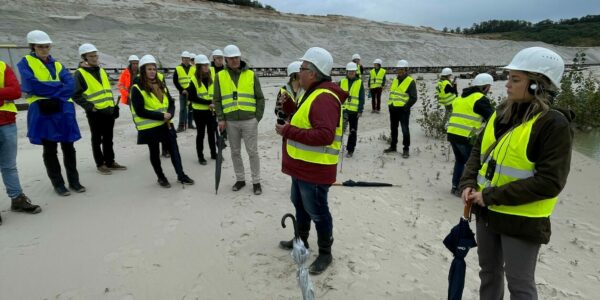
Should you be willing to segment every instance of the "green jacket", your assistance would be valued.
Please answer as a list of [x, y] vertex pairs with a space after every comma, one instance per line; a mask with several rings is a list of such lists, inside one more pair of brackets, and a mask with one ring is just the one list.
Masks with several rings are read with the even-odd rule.
[[[239, 110], [230, 113], [226, 115], [223, 112], [221, 95], [220, 90], [219, 77], [215, 75], [214, 90], [214, 98], [215, 110], [219, 121], [240, 121], [255, 118], [259, 121], [262, 119], [265, 107], [265, 100], [258, 77], [255, 73], [254, 78], [254, 92], [256, 99], [256, 112], [251, 112]], [[239, 70], [232, 70], [226, 66], [221, 72], [229, 72], [230, 76], [236, 85], [239, 79], [239, 76], [242, 70], [247, 70], [248, 68], [247, 64], [243, 61], [241, 61], [240, 68]]]

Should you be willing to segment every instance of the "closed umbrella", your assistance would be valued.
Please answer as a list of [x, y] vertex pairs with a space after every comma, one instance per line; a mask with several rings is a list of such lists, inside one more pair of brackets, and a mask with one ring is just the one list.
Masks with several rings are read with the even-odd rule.
[[342, 183], [335, 183], [332, 185], [336, 186], [357, 187], [387, 187], [398, 186], [400, 185], [389, 184], [391, 183], [376, 182], [356, 181], [351, 180], [347, 180]]
[[219, 185], [221, 176], [221, 172], [223, 157], [224, 139], [222, 133], [218, 133], [217, 148], [217, 158], [215, 166], [215, 194], [219, 193], [218, 192]]
[[314, 287], [310, 278], [307, 263], [310, 253], [300, 238], [298, 234], [296, 221], [293, 215], [288, 213], [283, 216], [281, 222], [282, 227], [285, 228], [285, 219], [289, 217], [293, 221], [294, 231], [293, 248], [291, 252], [291, 256], [298, 266], [298, 269], [296, 275], [299, 287], [300, 287], [302, 294], [304, 300], [315, 300], [314, 291]]

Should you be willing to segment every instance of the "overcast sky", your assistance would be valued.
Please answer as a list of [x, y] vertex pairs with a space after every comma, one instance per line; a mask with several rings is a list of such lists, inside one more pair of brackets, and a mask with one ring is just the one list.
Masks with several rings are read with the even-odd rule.
[[418, 26], [427, 26], [440, 29], [446, 26], [450, 28], [463, 27], [469, 27], [474, 23], [492, 19], [513, 20], [526, 20], [534, 23], [546, 19], [558, 20], [562, 18], [581, 17], [590, 14], [600, 14], [600, 0], [502, 0], [498, 1], [488, 0], [414, 0], [408, 1], [402, 0], [264, 0], [258, 0], [264, 4], [269, 4], [279, 11], [317, 15], [335, 14], [352, 16], [379, 21], [389, 21]]

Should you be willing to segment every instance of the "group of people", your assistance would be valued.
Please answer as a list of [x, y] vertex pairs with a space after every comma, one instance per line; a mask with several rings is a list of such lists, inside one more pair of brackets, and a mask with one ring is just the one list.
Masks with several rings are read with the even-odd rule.
[[[456, 157], [452, 182], [452, 193], [461, 197], [465, 204], [473, 204], [477, 220], [477, 236], [481, 283], [480, 294], [483, 299], [502, 299], [505, 275], [512, 298], [534, 300], [537, 296], [534, 275], [539, 246], [550, 241], [550, 217], [569, 172], [573, 133], [569, 126], [573, 113], [552, 109], [552, 102], [558, 91], [564, 68], [563, 59], [553, 51], [537, 46], [520, 51], [505, 68], [510, 72], [506, 85], [508, 98], [494, 110], [486, 96], [494, 80], [489, 74], [479, 74], [459, 96], [450, 69], [443, 69], [436, 91], [439, 103], [446, 106], [448, 139]], [[176, 105], [152, 55], [132, 56], [119, 81], [122, 103], [128, 104], [138, 133], [138, 144], [148, 144], [151, 162], [161, 187], [171, 186], [160, 165], [160, 144], [166, 147], [181, 184], [195, 183], [184, 173], [177, 143], [177, 132], [194, 127], [190, 120], [194, 119], [198, 131], [196, 145], [199, 163], [205, 165], [202, 140], [208, 135], [211, 160], [216, 158], [215, 139], [227, 129], [236, 180], [231, 190], [238, 191], [246, 185], [241, 150], [242, 140], [248, 153], [254, 194], [261, 194], [259, 157], [257, 147], [257, 126], [263, 116], [265, 101], [258, 77], [242, 59], [238, 46], [228, 45], [223, 51], [214, 50], [212, 66], [207, 56], [182, 53], [182, 64], [177, 67], [174, 82], [180, 95], [180, 112], [179, 129], [172, 125]], [[46, 33], [35, 29], [26, 36], [31, 50], [17, 65], [22, 79], [20, 88], [12, 69], [0, 61], [0, 166], [12, 210], [38, 214], [42, 208], [31, 203], [20, 186], [16, 164], [16, 107], [13, 101], [25, 93], [29, 108], [27, 117], [28, 137], [31, 143], [43, 146], [43, 158], [50, 181], [58, 195], [68, 196], [57, 154], [57, 144], [61, 144], [69, 188], [76, 193], [86, 192], [77, 172], [74, 142], [81, 138], [75, 115], [75, 102], [84, 109], [90, 126], [93, 156], [99, 174], [107, 174], [127, 168], [116, 162], [112, 144], [114, 121], [119, 115], [119, 108], [114, 101], [106, 72], [99, 66], [97, 49], [91, 44], [80, 45], [79, 53], [83, 61], [74, 76], [49, 54], [52, 42]], [[323, 273], [332, 264], [333, 221], [328, 205], [328, 189], [336, 181], [337, 165], [342, 149], [345, 122], [349, 124], [350, 131], [346, 156], [352, 157], [356, 144], [357, 123], [363, 112], [365, 97], [363, 82], [364, 71], [358, 54], [346, 65], [347, 75], [338, 83], [332, 81], [333, 56], [326, 49], [314, 47], [288, 66], [289, 81], [280, 89], [276, 105], [277, 123], [274, 130], [282, 137], [282, 172], [291, 176], [291, 202], [295, 208], [299, 236], [307, 248], [312, 221], [316, 226], [318, 255], [309, 270], [313, 274]], [[403, 133], [403, 157], [409, 158], [410, 137], [408, 126], [411, 108], [417, 100], [415, 80], [410, 76], [408, 62], [400, 59], [396, 66], [398, 71], [390, 86], [388, 102], [392, 140], [385, 153], [397, 151], [399, 124]], [[373, 113], [378, 113], [386, 72], [377, 58], [367, 80]], [[280, 248], [292, 249], [293, 241], [280, 241]]]

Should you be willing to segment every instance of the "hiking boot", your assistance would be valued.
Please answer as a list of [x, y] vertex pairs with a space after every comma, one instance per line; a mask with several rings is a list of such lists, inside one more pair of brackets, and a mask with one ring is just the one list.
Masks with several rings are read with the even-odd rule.
[[178, 182], [183, 184], [186, 185], [192, 185], [194, 184], [194, 180], [193, 180], [186, 175], [184, 174], [182, 177], [178, 178]]
[[260, 183], [255, 183], [257, 184], [253, 184], [253, 191], [255, 195], [259, 195], [262, 194], [262, 190], [261, 185]]
[[20, 195], [15, 198], [12, 199], [11, 204], [11, 210], [13, 211], [20, 212], [24, 212], [32, 214], [36, 214], [42, 211], [41, 207], [37, 205], [32, 204], [30, 200], [25, 194], [21, 193]]
[[74, 183], [76, 184], [70, 184], [70, 189], [78, 193], [82, 193], [86, 191], [86, 188], [79, 183]]
[[353, 156], [353, 152], [347, 152], [346, 154], [346, 158], [352, 158]]
[[321, 248], [320, 247], [318, 256], [315, 260], [310, 266], [309, 269], [309, 273], [312, 275], [316, 275], [320, 274], [325, 271], [332, 262], [333, 258], [330, 252], [331, 247], [328, 254], [325, 250], [323, 253]]
[[127, 170], [127, 167], [119, 164], [116, 161], [109, 165], [107, 165], [108, 169], [113, 170]]
[[112, 172], [106, 165], [102, 165], [97, 168], [97, 172], [103, 175], [108, 175], [112, 174]]
[[202, 158], [199, 158], [199, 163], [202, 165], [207, 165], [207, 163], [206, 158], [205, 160], [202, 156]]
[[404, 149], [402, 155], [403, 158], [408, 158], [409, 156], [409, 151], [408, 149]]
[[185, 129], [184, 125], [180, 124], [179, 124], [176, 130], [177, 134], [178, 133], [185, 131]]
[[160, 186], [164, 188], [170, 188], [171, 186], [167, 179], [165, 178], [159, 178], [158, 181], [157, 181]]
[[62, 185], [54, 188], [55, 191], [58, 195], [63, 196], [69, 196], [70, 194], [70, 193], [64, 185]]
[[390, 147], [386, 149], [385, 148], [384, 153], [388, 153], [397, 152], [397, 149], [394, 147]]
[[245, 181], [236, 181], [236, 182], [232, 187], [232, 191], [238, 191], [243, 188], [246, 184], [245, 185]]

